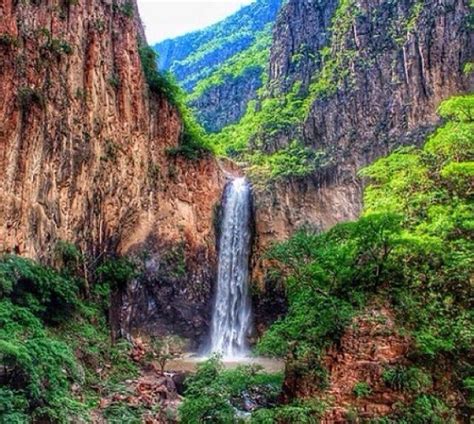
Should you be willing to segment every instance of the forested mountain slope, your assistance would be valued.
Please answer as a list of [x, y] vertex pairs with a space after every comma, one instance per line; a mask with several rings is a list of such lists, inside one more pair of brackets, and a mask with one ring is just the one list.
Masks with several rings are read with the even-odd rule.
[[163, 41], [154, 46], [159, 56], [159, 69], [168, 70], [174, 74], [181, 85], [188, 90], [192, 89], [198, 81], [209, 74], [226, 60], [249, 47], [255, 40], [257, 34], [264, 29], [268, 23], [272, 23], [275, 19], [281, 4], [281, 0], [257, 0], [226, 19], [205, 29], [190, 33], [177, 38]]
[[173, 74], [184, 89], [191, 93], [190, 104], [195, 111], [197, 118], [206, 130], [213, 132], [220, 130], [223, 126], [237, 122], [245, 112], [249, 100], [255, 98], [257, 90], [262, 86], [265, 78], [269, 55], [272, 27], [281, 5], [282, 0], [257, 0], [221, 22], [204, 29], [173, 39], [164, 41], [154, 46], [158, 54], [160, 68]]

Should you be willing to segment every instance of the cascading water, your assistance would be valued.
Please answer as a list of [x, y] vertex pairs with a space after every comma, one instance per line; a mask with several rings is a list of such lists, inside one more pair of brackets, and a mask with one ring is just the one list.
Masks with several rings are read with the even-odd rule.
[[232, 358], [245, 356], [248, 350], [247, 338], [251, 325], [251, 306], [248, 291], [249, 264], [251, 233], [251, 191], [248, 182], [243, 178], [237, 178], [227, 185], [224, 193], [223, 206], [223, 217], [222, 221], [219, 247], [217, 291], [212, 319], [211, 342], [211, 352], [220, 354], [225, 358]]

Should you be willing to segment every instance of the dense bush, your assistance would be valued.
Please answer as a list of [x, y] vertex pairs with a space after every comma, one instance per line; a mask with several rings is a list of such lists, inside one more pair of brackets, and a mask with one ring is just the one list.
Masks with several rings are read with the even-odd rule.
[[5, 422], [29, 422], [29, 418], [59, 422], [65, 422], [72, 417], [81, 415], [85, 408], [71, 397], [70, 388], [73, 382], [80, 382], [80, 368], [72, 352], [67, 345], [58, 339], [49, 335], [44, 323], [53, 323], [56, 327], [73, 315], [78, 305], [76, 282], [60, 275], [53, 270], [39, 265], [30, 260], [13, 256], [5, 256], [0, 259], [0, 287], [2, 298], [0, 302], [0, 365], [2, 369], [0, 376], [3, 384], [0, 405], [0, 421]]
[[270, 155], [256, 151], [245, 157], [249, 160], [248, 174], [254, 183], [261, 181], [265, 182], [290, 178], [300, 178], [310, 175], [326, 164], [326, 155], [321, 151], [317, 152], [311, 148], [306, 147], [299, 142], [295, 140], [285, 148], [281, 149]]
[[391, 388], [400, 391], [406, 391], [416, 393], [420, 393], [430, 388], [432, 384], [431, 376], [418, 367], [409, 367], [398, 365], [397, 366], [389, 367], [383, 372], [383, 379], [386, 385]]
[[357, 398], [361, 398], [369, 396], [372, 392], [372, 390], [367, 382], [358, 382], [354, 385], [353, 389], [353, 393]]
[[286, 287], [290, 308], [287, 316], [273, 325], [260, 342], [258, 348], [261, 353], [282, 355], [287, 353], [291, 344], [298, 346], [294, 354], [305, 356], [308, 350], [319, 352], [340, 336], [355, 312], [364, 302], [366, 292], [379, 288], [396, 269], [396, 265], [391, 259], [394, 248], [399, 244], [400, 219], [399, 215], [372, 214], [355, 222], [338, 225], [326, 233], [319, 234], [308, 230], [301, 230], [286, 242], [276, 245], [269, 253], [269, 258], [278, 263], [287, 276]]
[[[120, 342], [112, 346], [104, 312], [98, 305], [79, 298], [78, 287], [84, 285], [79, 276], [74, 273], [75, 265], [81, 256], [77, 248], [65, 242], [59, 242], [54, 252], [62, 267], [61, 272], [41, 265], [31, 260], [11, 255], [1, 256], [0, 261], [0, 351], [0, 423], [51, 422], [57, 423], [80, 422], [88, 418], [90, 408], [97, 406], [99, 395], [90, 388], [99, 388], [103, 395], [108, 393], [107, 385], [130, 378], [137, 375], [137, 366], [129, 359], [130, 343]], [[102, 281], [113, 287], [121, 286], [132, 273], [131, 263], [123, 259], [113, 262], [106, 262], [101, 268]], [[73, 385], [81, 390], [81, 399], [77, 398], [72, 389]]]
[[34, 314], [48, 322], [53, 323], [61, 322], [72, 314], [77, 306], [79, 289], [77, 280], [65, 277], [52, 269], [40, 265], [34, 261], [16, 256], [8, 255], [0, 257], [0, 294], [10, 299], [13, 304], [26, 307]]
[[308, 424], [316, 424], [320, 422], [319, 418], [322, 416], [327, 406], [325, 402], [313, 400], [303, 400], [301, 401], [297, 401], [287, 405], [281, 405], [271, 408], [260, 409], [253, 413], [251, 417], [251, 424], [285, 424], [289, 423]]
[[259, 369], [252, 366], [241, 366], [233, 370], [224, 370], [222, 364], [216, 356], [198, 366], [197, 373], [186, 380], [187, 387], [184, 401], [179, 410], [182, 423], [220, 423], [225, 424], [236, 421], [233, 403], [245, 392], [255, 388], [259, 388], [265, 391], [269, 401], [275, 401], [282, 383], [282, 374], [263, 374]]

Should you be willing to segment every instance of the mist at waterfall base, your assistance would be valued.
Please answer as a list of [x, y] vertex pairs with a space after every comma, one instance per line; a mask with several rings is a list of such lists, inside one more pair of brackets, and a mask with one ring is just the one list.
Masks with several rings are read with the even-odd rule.
[[247, 339], [251, 330], [251, 305], [248, 288], [250, 251], [251, 247], [251, 217], [252, 211], [250, 186], [245, 178], [236, 178], [225, 186], [222, 204], [223, 211], [220, 230], [217, 285], [211, 326], [210, 345], [206, 355], [219, 354], [225, 360], [231, 360], [237, 358], [245, 358], [249, 352]]

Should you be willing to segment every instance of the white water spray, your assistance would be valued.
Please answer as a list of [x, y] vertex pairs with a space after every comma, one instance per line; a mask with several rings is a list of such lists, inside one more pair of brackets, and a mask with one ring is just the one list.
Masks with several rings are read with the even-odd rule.
[[211, 353], [219, 353], [225, 358], [232, 358], [245, 356], [248, 352], [247, 337], [251, 327], [251, 305], [248, 290], [249, 264], [251, 233], [251, 191], [248, 182], [243, 178], [237, 178], [227, 185], [223, 199], [223, 216], [220, 235], [218, 273], [217, 290], [212, 320], [211, 341]]

